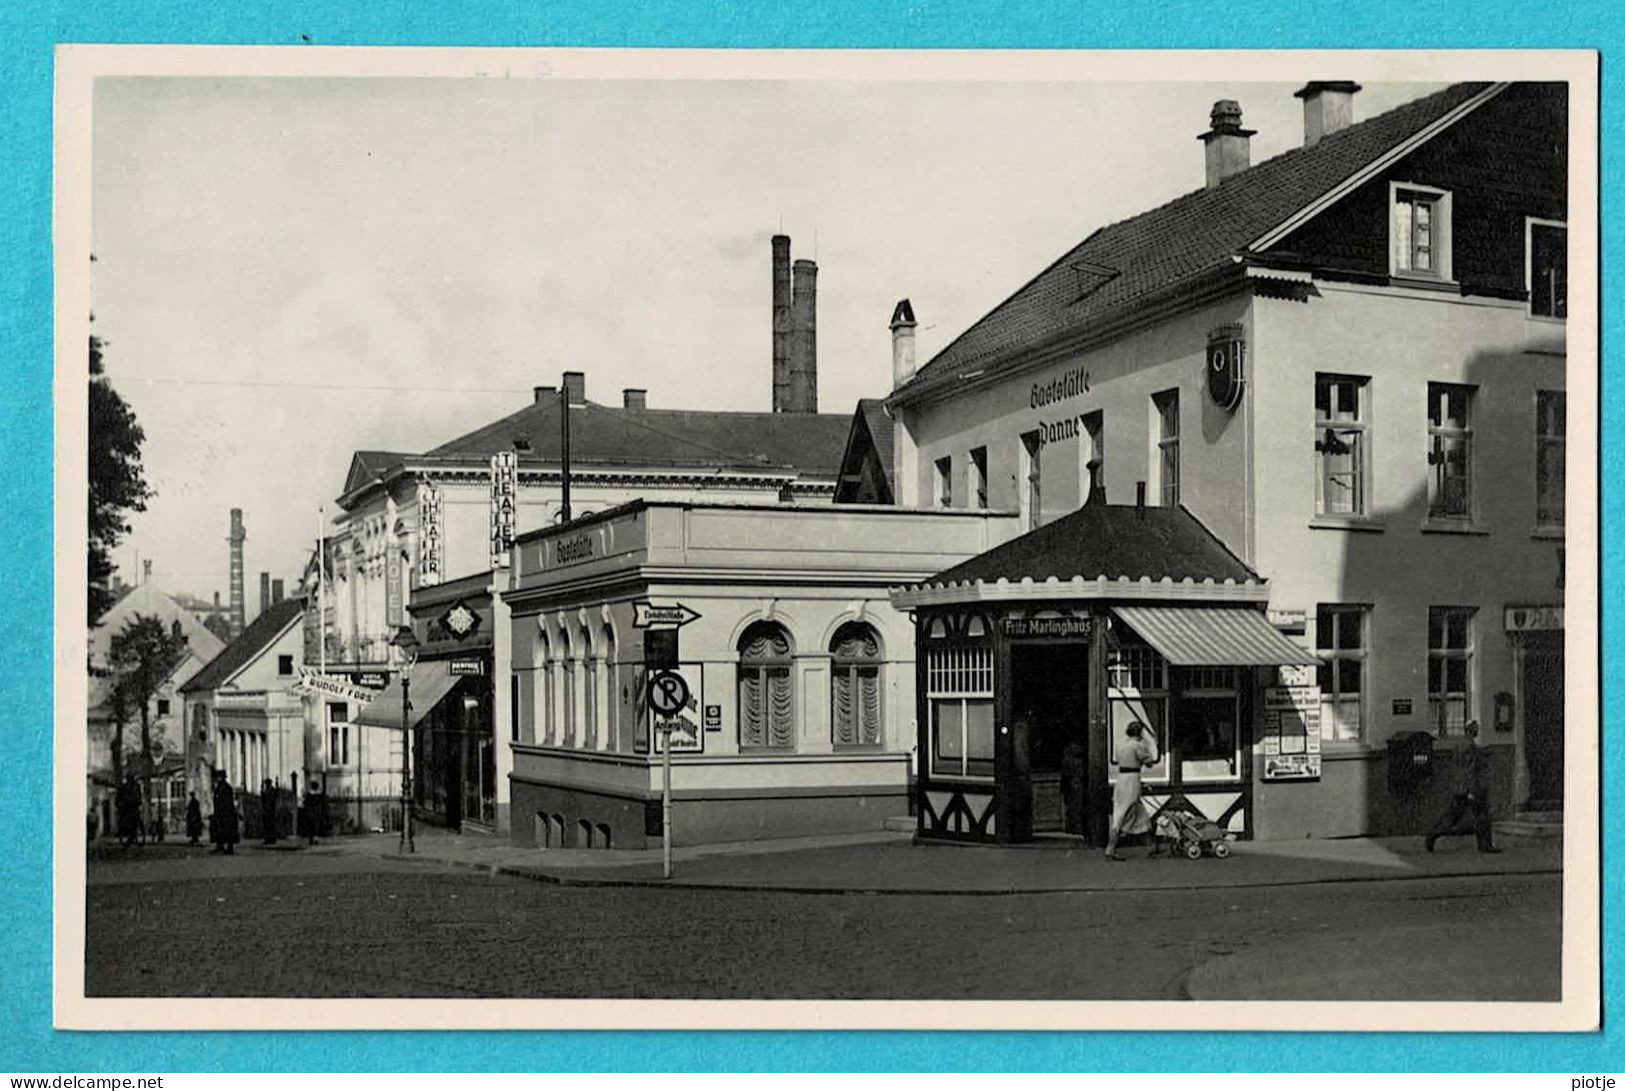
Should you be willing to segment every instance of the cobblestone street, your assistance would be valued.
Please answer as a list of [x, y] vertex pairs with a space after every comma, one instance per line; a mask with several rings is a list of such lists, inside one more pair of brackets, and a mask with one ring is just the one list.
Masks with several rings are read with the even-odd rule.
[[[1232, 889], [968, 895], [801, 893], [642, 887], [571, 887], [476, 871], [330, 851], [246, 852], [227, 859], [171, 848], [92, 860], [87, 895], [87, 991], [92, 996], [896, 998], [1166, 998], [1223, 996], [1313, 998], [1318, 987], [1343, 998], [1387, 999], [1384, 982], [1361, 979], [1363, 954], [1397, 944], [1416, 952], [1418, 974], [1400, 984], [1407, 999], [1555, 1000], [1558, 983], [1560, 875], [1486, 876]], [[1340, 959], [1350, 975], [1339, 981], [1291, 977], [1304, 951]]]

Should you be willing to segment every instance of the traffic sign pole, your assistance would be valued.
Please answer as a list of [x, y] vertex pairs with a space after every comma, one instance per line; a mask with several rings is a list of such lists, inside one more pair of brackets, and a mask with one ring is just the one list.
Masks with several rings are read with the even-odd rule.
[[672, 873], [671, 774], [672, 732], [677, 723], [676, 716], [686, 708], [690, 695], [686, 682], [680, 674], [665, 669], [649, 675], [648, 696], [650, 711], [666, 718], [655, 721], [657, 731], [663, 737], [662, 790], [663, 877], [669, 879]]
[[668, 879], [672, 876], [671, 778], [671, 766], [672, 734], [668, 728], [664, 734], [662, 805], [663, 856], [663, 878]]

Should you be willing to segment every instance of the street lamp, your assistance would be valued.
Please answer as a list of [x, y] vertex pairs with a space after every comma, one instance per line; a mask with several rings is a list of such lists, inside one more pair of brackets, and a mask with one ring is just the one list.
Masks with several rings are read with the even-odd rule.
[[417, 659], [419, 644], [410, 626], [401, 625], [390, 639], [390, 643], [399, 653], [402, 689], [402, 705], [403, 761], [401, 787], [402, 821], [400, 841], [400, 850], [405, 853], [415, 853], [411, 799], [411, 744], [409, 687], [411, 670]]

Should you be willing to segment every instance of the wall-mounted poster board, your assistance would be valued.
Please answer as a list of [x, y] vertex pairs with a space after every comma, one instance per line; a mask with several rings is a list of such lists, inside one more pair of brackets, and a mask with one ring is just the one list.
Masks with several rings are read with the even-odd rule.
[[1267, 781], [1318, 779], [1321, 775], [1321, 759], [1320, 690], [1318, 685], [1282, 685], [1265, 689], [1262, 741], [1263, 747], [1263, 779]]

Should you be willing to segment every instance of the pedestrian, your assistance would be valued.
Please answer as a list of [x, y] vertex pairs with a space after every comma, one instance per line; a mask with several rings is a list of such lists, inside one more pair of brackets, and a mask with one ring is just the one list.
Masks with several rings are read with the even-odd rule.
[[1147, 832], [1152, 828], [1151, 819], [1141, 799], [1141, 778], [1143, 770], [1156, 764], [1160, 755], [1154, 736], [1147, 732], [1144, 724], [1137, 721], [1125, 728], [1126, 744], [1118, 753], [1111, 822], [1105, 855], [1108, 860], [1119, 861], [1126, 859], [1116, 851], [1119, 839], [1122, 834], [1134, 835]]
[[139, 836], [139, 787], [132, 775], [127, 775], [115, 791], [115, 802], [117, 833], [122, 848], [128, 849], [136, 844]]
[[260, 818], [263, 841], [267, 845], [275, 844], [278, 839], [276, 807], [277, 803], [277, 790], [273, 781], [266, 778], [262, 783], [260, 798]]
[[234, 854], [234, 846], [240, 838], [240, 826], [237, 813], [235, 792], [223, 772], [217, 772], [214, 785], [213, 812], [214, 833], [218, 851], [227, 854]]
[[203, 822], [200, 803], [195, 792], [190, 792], [185, 817], [185, 828], [190, 844], [198, 845], [203, 831]]
[[[1476, 720], [1467, 722], [1465, 729], [1467, 744], [1457, 751], [1449, 808], [1425, 838], [1425, 850], [1432, 853], [1439, 837], [1474, 834], [1479, 852], [1498, 853], [1503, 851], [1493, 844], [1493, 828], [1489, 800], [1489, 753], [1487, 748], [1479, 743], [1479, 725]], [[1471, 812], [1471, 824], [1462, 823]]]

